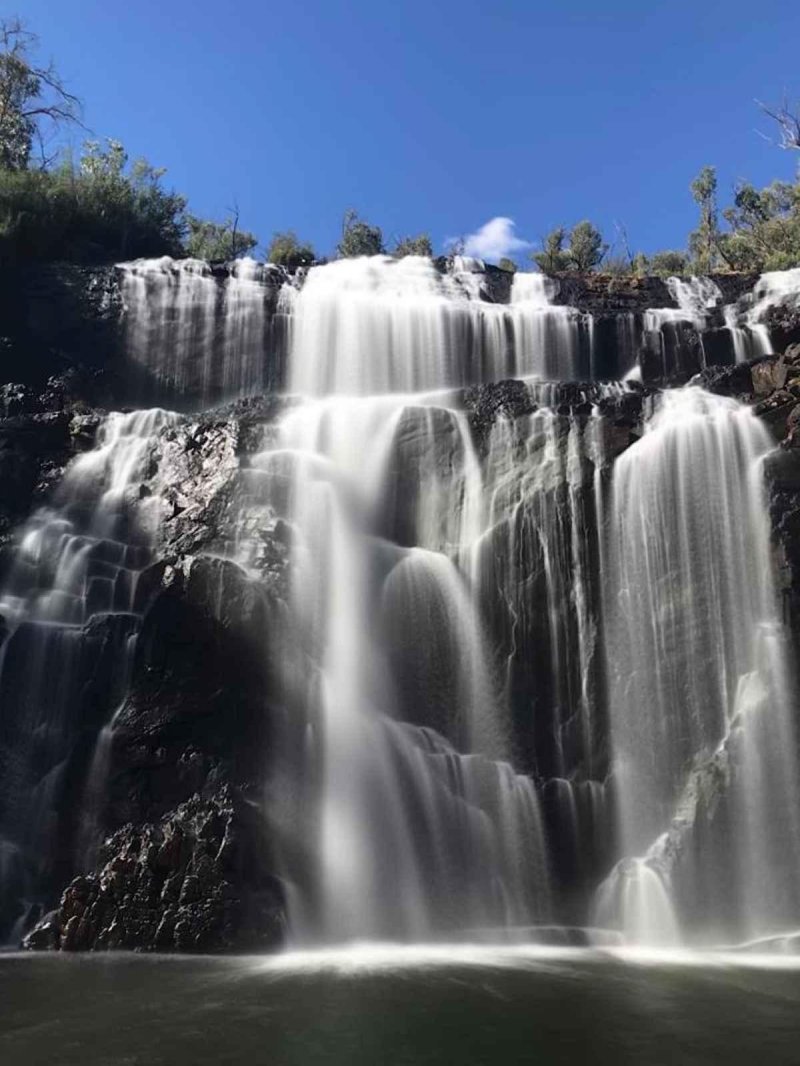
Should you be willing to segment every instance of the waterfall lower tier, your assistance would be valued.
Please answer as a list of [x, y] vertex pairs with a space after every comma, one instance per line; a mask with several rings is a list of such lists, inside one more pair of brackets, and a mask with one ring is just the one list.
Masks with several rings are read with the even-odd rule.
[[[793, 695], [771, 572], [768, 524], [760, 462], [772, 445], [768, 434], [749, 409], [693, 388], [661, 395], [643, 438], [616, 461], [609, 518], [606, 582], [607, 652], [614, 765], [622, 853], [632, 856], [650, 849], [645, 860], [625, 860], [601, 895], [605, 913], [613, 895], [622, 928], [652, 929], [658, 938], [668, 924], [666, 898], [670, 897], [684, 929], [709, 938], [751, 937], [777, 931], [800, 920], [796, 896], [800, 864], [800, 819]], [[648, 897], [655, 917], [652, 926], [644, 919]]]
[[47, 892], [48, 884], [83, 868], [98, 844], [96, 818], [107, 784], [106, 730], [125, 693], [133, 643], [138, 627], [137, 580], [152, 558], [151, 547], [164, 509], [158, 495], [138, 499], [138, 483], [150, 461], [155, 438], [175, 420], [169, 412], [159, 410], [110, 414], [99, 431], [96, 447], [73, 461], [50, 506], [35, 513], [23, 531], [0, 600], [0, 611], [8, 626], [0, 656], [0, 939], [10, 931], [2, 925], [4, 915], [24, 917]]
[[481, 522], [480, 474], [465, 417], [456, 411], [425, 405], [422, 396], [412, 408], [403, 398], [321, 401], [299, 407], [284, 417], [278, 449], [255, 457], [256, 469], [281, 476], [289, 456], [293, 473], [288, 516], [295, 530], [293, 607], [308, 658], [316, 664], [302, 702], [308, 716], [308, 739], [298, 771], [308, 784], [299, 804], [306, 807], [316, 875], [297, 900], [292, 924], [299, 938], [332, 940], [359, 936], [423, 938], [469, 928], [526, 924], [549, 917], [549, 886], [542, 820], [536, 788], [504, 761], [508, 739], [480, 614], [470, 592], [469, 561]]

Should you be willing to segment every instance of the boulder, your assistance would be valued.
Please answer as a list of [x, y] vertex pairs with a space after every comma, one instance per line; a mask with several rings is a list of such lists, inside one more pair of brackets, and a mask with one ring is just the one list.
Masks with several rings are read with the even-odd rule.
[[757, 397], [765, 397], [778, 390], [782, 390], [787, 380], [788, 367], [785, 360], [779, 357], [771, 359], [764, 359], [751, 367], [751, 372], [754, 392]]
[[77, 951], [115, 949], [150, 951], [207, 952], [274, 949], [282, 943], [285, 924], [281, 886], [269, 873], [263, 826], [256, 808], [237, 791], [223, 786], [211, 797], [194, 796], [154, 824], [124, 826], [104, 843], [96, 870], [76, 878], [65, 888], [58, 907], [39, 921], [22, 943], [27, 950]]

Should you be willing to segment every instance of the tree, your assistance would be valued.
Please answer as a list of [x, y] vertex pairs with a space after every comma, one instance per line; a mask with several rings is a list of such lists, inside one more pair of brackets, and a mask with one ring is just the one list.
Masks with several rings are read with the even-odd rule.
[[267, 250], [267, 261], [280, 265], [289, 270], [295, 270], [300, 267], [309, 265], [315, 260], [316, 256], [314, 249], [309, 243], [300, 242], [292, 229], [287, 231], [274, 233], [273, 237]]
[[601, 232], [590, 222], [585, 220], [572, 227], [569, 234], [569, 242], [566, 248], [567, 234], [565, 227], [557, 227], [548, 233], [542, 242], [542, 247], [539, 252], [533, 253], [531, 257], [543, 273], [552, 274], [568, 271], [587, 272], [594, 270], [602, 261], [608, 250], [608, 245], [604, 243]]
[[380, 228], [372, 226], [358, 216], [357, 212], [351, 209], [344, 214], [342, 229], [342, 235], [337, 248], [337, 254], [342, 258], [377, 255], [384, 252], [383, 236]]
[[77, 97], [67, 91], [52, 62], [45, 66], [35, 64], [32, 57], [39, 40], [18, 18], [0, 21], [0, 167], [10, 170], [20, 170], [28, 167], [34, 143], [38, 141], [44, 166], [53, 161], [45, 156], [48, 140], [58, 127], [66, 123], [80, 123], [80, 105]]
[[165, 169], [155, 167], [141, 157], [128, 166], [128, 156], [122, 143], [108, 138], [104, 148], [99, 141], [86, 141], [77, 170], [68, 158], [54, 173], [55, 180], [72, 192], [88, 246], [94, 245], [100, 253], [122, 258], [162, 254], [177, 256], [184, 254], [184, 240], [187, 225], [185, 197], [162, 186]]
[[238, 210], [234, 209], [224, 222], [204, 220], [192, 215], [187, 215], [186, 220], [188, 232], [186, 243], [186, 251], [189, 256], [210, 261], [232, 260], [244, 255], [258, 245], [258, 238], [248, 231], [240, 230], [238, 225], [239, 217]]
[[734, 204], [723, 211], [723, 215], [732, 231], [723, 235], [720, 240], [720, 252], [732, 269], [757, 271], [787, 269], [800, 265], [800, 181], [795, 183], [775, 182], [760, 191], [748, 183], [741, 183], [735, 191]]
[[401, 258], [409, 256], [417, 256], [432, 257], [433, 253], [432, 244], [428, 233], [422, 233], [415, 236], [407, 236], [397, 239], [395, 246], [391, 254], [396, 258]]
[[608, 249], [608, 245], [603, 240], [601, 232], [587, 219], [576, 224], [571, 230], [568, 252], [568, 256], [571, 268], [579, 272], [589, 272], [595, 269], [602, 261]]
[[541, 241], [541, 251], [532, 253], [530, 257], [543, 273], [550, 275], [567, 270], [569, 266], [569, 258], [564, 246], [566, 239], [566, 231], [564, 227], [556, 227], [547, 234]]
[[514, 274], [517, 270], [517, 266], [514, 261], [507, 257], [502, 257], [497, 264], [499, 268], [507, 272]]
[[689, 236], [689, 251], [693, 261], [693, 270], [699, 274], [711, 273], [718, 264], [719, 254], [719, 224], [717, 204], [717, 180], [715, 167], [705, 166], [690, 185], [692, 195], [699, 208], [700, 214], [698, 226]]

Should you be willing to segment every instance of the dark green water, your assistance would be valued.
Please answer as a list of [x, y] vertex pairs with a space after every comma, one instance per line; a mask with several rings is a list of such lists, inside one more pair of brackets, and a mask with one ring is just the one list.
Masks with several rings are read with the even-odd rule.
[[0, 955], [0, 1062], [5, 1066], [140, 1066], [222, 1064], [281, 1066], [452, 1066], [537, 1064], [671, 1064], [800, 1064], [800, 967], [752, 960], [722, 964], [717, 960], [632, 961], [598, 953], [460, 949], [450, 955], [418, 949], [405, 952], [368, 951], [266, 962], [260, 959], [162, 958], [127, 956], [43, 957]]

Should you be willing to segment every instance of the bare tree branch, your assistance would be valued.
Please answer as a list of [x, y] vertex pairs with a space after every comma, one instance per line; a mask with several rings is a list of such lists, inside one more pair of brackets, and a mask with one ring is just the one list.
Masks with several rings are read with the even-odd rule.
[[800, 150], [800, 104], [794, 110], [789, 103], [788, 99], [785, 95], [780, 105], [773, 107], [768, 106], [756, 99], [756, 102], [763, 112], [777, 124], [779, 131], [778, 146], [785, 150]]
[[[623, 254], [629, 265], [633, 268], [634, 256], [630, 248], [626, 225], [615, 220], [614, 225], [618, 240], [622, 246]], [[615, 242], [613, 242], [607, 256], [611, 256]]]
[[44, 65], [31, 58], [38, 46], [38, 37], [26, 29], [20, 18], [0, 20], [0, 163], [13, 169], [25, 167], [36, 142], [43, 160], [42, 144], [48, 127], [55, 131], [65, 125], [74, 124], [86, 130], [81, 114], [81, 104], [77, 96], [66, 88], [52, 61]]

